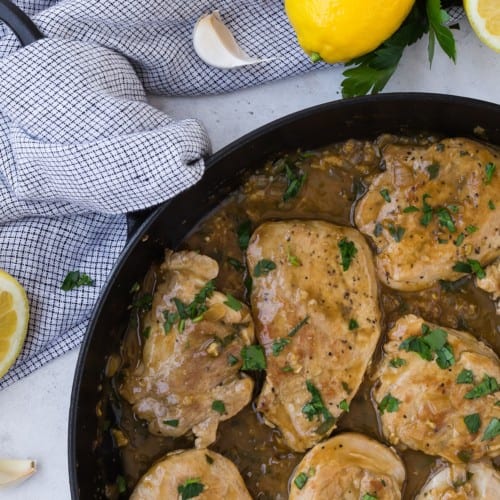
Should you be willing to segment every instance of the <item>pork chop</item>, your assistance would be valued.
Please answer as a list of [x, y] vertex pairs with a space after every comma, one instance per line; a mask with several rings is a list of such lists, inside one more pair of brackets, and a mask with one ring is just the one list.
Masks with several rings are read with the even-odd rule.
[[364, 238], [357, 230], [320, 221], [267, 222], [258, 227], [251, 238], [247, 253], [247, 263], [253, 279], [251, 302], [259, 342], [264, 347], [267, 361], [266, 379], [256, 406], [269, 425], [279, 427], [285, 444], [295, 451], [305, 451], [330, 433], [342, 412], [346, 410], [360, 385], [380, 335], [380, 313], [377, 296], [377, 285], [371, 252]]

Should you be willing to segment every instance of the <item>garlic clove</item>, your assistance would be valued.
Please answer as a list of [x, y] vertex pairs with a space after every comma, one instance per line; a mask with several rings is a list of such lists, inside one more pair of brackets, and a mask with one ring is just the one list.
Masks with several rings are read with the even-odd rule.
[[36, 463], [34, 460], [26, 459], [0, 459], [0, 488], [6, 486], [10, 486], [23, 481], [31, 476], [36, 470]]
[[232, 33], [223, 22], [217, 10], [209, 14], [202, 16], [197, 22], [193, 31], [193, 45], [196, 53], [208, 65], [223, 69], [233, 68], [265, 62], [273, 60], [275, 58], [255, 58], [251, 57], [243, 51], [236, 41]]

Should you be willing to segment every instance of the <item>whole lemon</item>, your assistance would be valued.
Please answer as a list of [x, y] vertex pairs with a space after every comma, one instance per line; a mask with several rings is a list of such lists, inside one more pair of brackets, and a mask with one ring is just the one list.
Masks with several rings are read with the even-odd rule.
[[372, 51], [395, 32], [410, 12], [415, 0], [285, 0], [285, 10], [292, 25], [296, 32], [299, 43], [306, 53], [310, 54], [317, 53], [325, 62], [332, 63], [348, 61]]

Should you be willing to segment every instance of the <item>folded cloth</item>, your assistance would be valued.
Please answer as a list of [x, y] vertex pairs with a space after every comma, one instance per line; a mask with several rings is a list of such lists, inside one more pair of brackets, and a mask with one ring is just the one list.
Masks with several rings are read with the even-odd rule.
[[[28, 336], [17, 363], [0, 381], [3, 388], [80, 343], [101, 289], [126, 241], [125, 213], [163, 202], [198, 180], [204, 171], [203, 157], [209, 152], [209, 142], [203, 127], [194, 120], [176, 121], [147, 104], [145, 91], [166, 94], [200, 94], [226, 91], [306, 71], [313, 67], [297, 45], [283, 11], [282, 2], [263, 0], [221, 0], [217, 2], [174, 0], [18, 0], [17, 4], [32, 16], [46, 38], [22, 49], [13, 35], [6, 28], [0, 41], [0, 216], [0, 267], [15, 276], [27, 290], [31, 311]], [[209, 67], [197, 58], [191, 43], [191, 32], [198, 17], [217, 8], [242, 46], [251, 55], [277, 58], [271, 63], [226, 71]], [[67, 273], [77, 270], [93, 278], [94, 284], [63, 292], [61, 285]]]

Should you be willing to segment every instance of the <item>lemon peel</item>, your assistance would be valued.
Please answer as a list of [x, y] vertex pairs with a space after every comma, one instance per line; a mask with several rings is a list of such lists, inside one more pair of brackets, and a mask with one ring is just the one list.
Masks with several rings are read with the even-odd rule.
[[415, 0], [402, 0], [387, 2], [381, 2], [377, 0], [285, 0], [285, 10], [292, 25], [296, 32], [298, 42], [307, 54], [317, 53], [326, 63], [346, 62], [370, 52], [375, 49], [395, 32], [410, 12]]
[[499, 0], [464, 0], [464, 8], [469, 21], [478, 38], [486, 45], [495, 51], [500, 53], [500, 4]]

